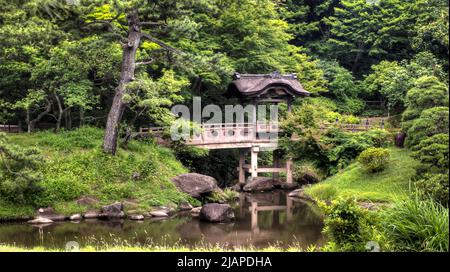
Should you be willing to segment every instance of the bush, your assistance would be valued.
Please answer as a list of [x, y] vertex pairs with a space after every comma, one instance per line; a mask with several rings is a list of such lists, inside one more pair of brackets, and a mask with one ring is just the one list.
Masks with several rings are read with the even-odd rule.
[[425, 174], [422, 178], [416, 181], [415, 184], [417, 190], [422, 199], [430, 198], [444, 206], [448, 207], [449, 197], [449, 174]]
[[386, 147], [390, 144], [392, 143], [393, 136], [391, 133], [386, 130], [378, 129], [373, 129], [362, 133], [363, 137], [365, 138], [371, 143], [372, 147]]
[[35, 195], [42, 190], [37, 184], [41, 180], [42, 176], [38, 171], [36, 171], [42, 162], [40, 151], [35, 148], [23, 148], [17, 145], [11, 144], [5, 133], [0, 133], [0, 196], [9, 201], [20, 204], [33, 204]]
[[330, 201], [334, 199], [337, 194], [337, 189], [333, 186], [330, 184], [325, 183], [321, 183], [311, 187], [308, 190], [308, 194], [312, 196], [315, 199], [323, 201]]
[[360, 119], [359, 118], [352, 115], [342, 115], [341, 119], [338, 121], [345, 124], [358, 124], [360, 123]]
[[368, 148], [359, 155], [358, 160], [365, 169], [370, 172], [378, 172], [382, 170], [388, 165], [390, 156], [389, 151], [388, 149], [380, 148]]
[[326, 215], [324, 232], [329, 239], [329, 244], [323, 249], [333, 251], [365, 251], [365, 245], [369, 240], [370, 234], [365, 213], [356, 203], [354, 199], [340, 199], [335, 202], [334, 200], [330, 206], [320, 204]]
[[439, 134], [449, 134], [449, 107], [433, 107], [422, 112], [419, 118], [415, 119], [412, 123], [411, 127], [408, 129], [405, 144], [407, 147], [411, 147], [417, 145], [423, 140], [434, 135]]
[[406, 99], [406, 103], [407, 107], [402, 116], [402, 129], [405, 133], [410, 129], [413, 124], [414, 120], [420, 116], [423, 110], [429, 109], [429, 108], [441, 106], [448, 107], [448, 94], [448, 88], [444, 83], [440, 82], [438, 78], [431, 76], [423, 76], [416, 80], [413, 87], [407, 93]]
[[423, 200], [416, 196], [410, 199], [397, 203], [395, 206], [385, 211], [382, 215], [382, 228], [387, 238], [392, 244], [394, 250], [403, 251], [440, 251], [449, 252], [449, 213], [448, 209], [441, 205], [430, 199]]
[[301, 183], [306, 183], [308, 184], [320, 182], [322, 179], [320, 173], [319, 175], [320, 172], [312, 163], [308, 162], [302, 162], [300, 163], [295, 165], [294, 167], [293, 176], [295, 181]]
[[412, 148], [414, 152], [413, 157], [420, 161], [420, 165], [418, 169], [418, 174], [421, 174], [427, 172], [441, 173], [448, 172], [449, 164], [449, 134], [437, 134], [429, 138], [423, 140], [416, 146]]
[[216, 202], [220, 203], [225, 202], [231, 202], [236, 201], [239, 197], [239, 193], [228, 188], [223, 189], [225, 190], [216, 190], [211, 193], [212, 194], [208, 196], [207, 199], [208, 202]]

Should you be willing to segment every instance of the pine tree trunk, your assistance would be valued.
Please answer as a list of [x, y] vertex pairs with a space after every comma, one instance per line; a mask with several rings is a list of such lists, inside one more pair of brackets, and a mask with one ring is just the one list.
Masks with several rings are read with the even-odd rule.
[[123, 48], [121, 71], [119, 84], [115, 90], [115, 94], [111, 108], [108, 115], [103, 144], [103, 148], [104, 152], [114, 155], [116, 151], [118, 137], [119, 127], [126, 104], [123, 100], [123, 97], [126, 92], [125, 85], [133, 80], [136, 63], [135, 64], [136, 51], [140, 44], [141, 34], [139, 26], [138, 11], [132, 11], [127, 15], [128, 27], [128, 43]]

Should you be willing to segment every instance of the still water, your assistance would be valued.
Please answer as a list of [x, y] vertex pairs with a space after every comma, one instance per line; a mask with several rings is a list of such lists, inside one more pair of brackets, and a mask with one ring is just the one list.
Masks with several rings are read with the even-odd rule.
[[86, 220], [77, 223], [67, 221], [41, 227], [33, 226], [25, 223], [19, 224], [0, 224], [0, 244], [14, 245], [24, 247], [44, 246], [50, 248], [65, 248], [67, 242], [74, 241], [78, 242], [82, 247], [88, 245], [99, 246], [107, 244], [112, 245], [181, 245], [193, 247], [199, 244], [219, 244], [224, 247], [251, 246], [259, 248], [274, 245], [285, 247], [292, 245], [300, 246], [305, 248], [311, 245], [322, 245], [324, 241], [321, 233], [323, 226], [322, 218], [317, 212], [317, 208], [308, 203], [288, 197], [281, 190], [268, 193], [242, 194], [235, 208], [236, 219], [233, 223], [219, 224], [206, 223], [191, 217], [189, 213], [176, 215], [170, 218], [157, 220], [153, 219], [141, 221], [121, 220], [114, 221]]

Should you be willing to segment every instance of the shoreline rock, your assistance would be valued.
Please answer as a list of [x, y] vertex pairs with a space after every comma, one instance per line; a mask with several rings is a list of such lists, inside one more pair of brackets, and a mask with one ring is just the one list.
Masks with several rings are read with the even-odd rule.
[[210, 176], [198, 174], [199, 173], [188, 173], [186, 174], [182, 174], [172, 178], [172, 182], [176, 185], [179, 190], [190, 195], [195, 198], [202, 198], [210, 194], [218, 188], [216, 179]]
[[140, 214], [134, 214], [132, 215], [131, 216], [130, 214], [129, 219], [134, 220], [144, 220], [144, 216]]
[[78, 221], [82, 219], [82, 215], [80, 214], [74, 214], [72, 215], [68, 218], [72, 221]]
[[178, 205], [178, 209], [181, 211], [189, 211], [193, 209], [193, 206], [187, 202], [185, 201], [182, 202]]
[[234, 212], [230, 205], [227, 204], [209, 203], [207, 204], [206, 204], [201, 208], [199, 216], [201, 221], [206, 221], [214, 223], [218, 223], [229, 222], [233, 221], [235, 218]]
[[160, 210], [155, 210], [157, 211], [151, 211], [150, 214], [152, 217], [166, 217], [170, 216], [164, 211]]
[[271, 178], [267, 177], [249, 177], [248, 181], [243, 188], [243, 191], [248, 192], [253, 192], [270, 191], [274, 190], [276, 181]]
[[88, 219], [94, 219], [99, 217], [99, 213], [96, 211], [87, 211], [83, 216], [83, 218]]
[[27, 223], [32, 224], [38, 225], [45, 224], [49, 224], [54, 223], [54, 221], [50, 219], [42, 217], [37, 217], [37, 218], [27, 221]]
[[69, 217], [64, 215], [55, 213], [54, 209], [52, 207], [48, 207], [46, 208], [42, 208], [38, 209], [37, 216], [38, 217], [40, 217], [52, 220], [53, 221], [63, 221], [67, 219]]
[[303, 188], [298, 189], [294, 190], [289, 193], [288, 192], [288, 197], [292, 197], [301, 199], [309, 201], [315, 202], [313, 198], [307, 194], [305, 192]]

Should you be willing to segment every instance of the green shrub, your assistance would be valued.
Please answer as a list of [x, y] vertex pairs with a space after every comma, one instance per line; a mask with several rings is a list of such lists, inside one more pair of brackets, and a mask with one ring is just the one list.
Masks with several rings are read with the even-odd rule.
[[421, 178], [415, 182], [416, 189], [417, 189], [419, 194], [422, 198], [431, 198], [435, 201], [443, 205], [444, 206], [448, 207], [449, 197], [449, 177], [448, 173], [446, 174], [426, 174]]
[[417, 170], [418, 174], [420, 175], [427, 172], [438, 173], [443, 173], [448, 172], [449, 166], [449, 134], [437, 134], [423, 140], [416, 146], [412, 148], [414, 152], [413, 157], [420, 161], [420, 165]]
[[433, 76], [423, 76], [418, 79], [414, 82], [414, 87], [410, 89], [407, 93], [406, 99], [406, 103], [407, 107], [402, 116], [402, 129], [405, 133], [410, 129], [413, 124], [415, 119], [419, 117], [423, 111], [430, 108], [437, 107], [441, 106], [448, 107], [449, 103], [448, 88], [445, 83], [440, 82], [439, 79]]
[[380, 148], [368, 148], [359, 155], [358, 160], [365, 169], [370, 172], [378, 172], [382, 170], [388, 165], [390, 156], [389, 151], [388, 149]]
[[430, 199], [423, 200], [416, 196], [409, 199], [399, 202], [393, 207], [385, 211], [382, 215], [382, 221], [381, 223], [383, 231], [395, 250], [402, 251], [440, 251], [449, 252], [449, 210], [443, 206]]
[[357, 205], [355, 200], [351, 199], [339, 199], [332, 202], [329, 206], [322, 204], [320, 204], [326, 216], [324, 223], [325, 225], [324, 232], [329, 239], [329, 244], [323, 249], [326, 251], [366, 251], [365, 247], [368, 241], [370, 241], [370, 233], [365, 212]]
[[216, 190], [212, 192], [210, 196], [206, 197], [209, 202], [232, 202], [239, 198], [239, 193], [228, 188], [223, 189], [225, 190]]
[[313, 186], [308, 189], [308, 194], [312, 196], [315, 199], [325, 201], [330, 201], [334, 199], [337, 194], [337, 190], [333, 185], [325, 183], [321, 183], [314, 186]]
[[360, 123], [360, 119], [359, 118], [352, 115], [342, 115], [341, 119], [338, 121], [345, 124], [358, 124]]
[[370, 130], [362, 133], [362, 136], [368, 140], [372, 145], [374, 147], [386, 147], [392, 143], [393, 136], [389, 131], [380, 129], [372, 129]]
[[322, 179], [320, 172], [315, 166], [315, 165], [310, 162], [300, 162], [302, 163], [295, 164], [293, 172], [293, 177], [296, 182], [302, 183], [306, 183], [308, 184], [320, 182]]
[[414, 146], [418, 144], [423, 140], [434, 135], [443, 133], [444, 134], [449, 134], [449, 107], [434, 107], [429, 109], [422, 111], [419, 118], [413, 120], [411, 126], [407, 132], [407, 136], [405, 142], [405, 146], [410, 147]]
[[41, 188], [37, 185], [42, 178], [42, 175], [37, 170], [42, 163], [42, 158], [38, 149], [34, 148], [25, 148], [12, 144], [11, 143], [4, 133], [0, 133], [0, 196], [9, 201], [22, 204], [32, 204], [37, 193], [41, 191]]

